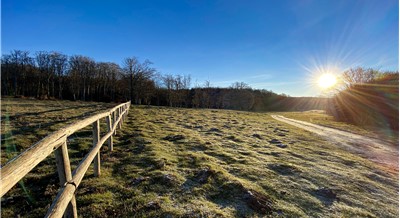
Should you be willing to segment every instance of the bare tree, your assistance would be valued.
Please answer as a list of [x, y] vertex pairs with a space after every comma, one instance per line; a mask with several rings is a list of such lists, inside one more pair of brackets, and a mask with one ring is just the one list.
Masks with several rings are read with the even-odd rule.
[[96, 74], [95, 78], [96, 92], [96, 98], [98, 99], [103, 98], [103, 100], [110, 101], [115, 99], [116, 83], [116, 81], [119, 76], [118, 76], [121, 72], [121, 70], [118, 64], [107, 62], [98, 62], [100, 63], [96, 63]]
[[[61, 99], [62, 99], [63, 86], [63, 78], [65, 75], [67, 68], [68, 59], [67, 55], [62, 54], [57, 52], [53, 52], [50, 56], [51, 62], [51, 68], [53, 69], [55, 76], [56, 78], [57, 76], [58, 84], [58, 98]], [[55, 84], [54, 86], [55, 80], [54, 78], [52, 86], [53, 92], [53, 97], [55, 96], [55, 92], [54, 90]]]
[[165, 86], [167, 90], [167, 95], [169, 106], [171, 107], [173, 106], [173, 102], [175, 102], [174, 89], [174, 77], [172, 75], [168, 74], [162, 78], [162, 79]]
[[351, 87], [352, 85], [359, 84], [363, 84], [368, 83], [374, 80], [378, 73], [378, 71], [371, 69], [364, 69], [360, 67], [354, 69], [350, 69], [346, 71], [342, 74], [342, 81], [339, 82], [343, 83], [338, 87], [341, 89], [345, 89]]
[[140, 63], [136, 57], [131, 57], [125, 59], [123, 63], [123, 68], [124, 72], [129, 78], [129, 87], [130, 99], [136, 103], [141, 104], [144, 93], [149, 93], [149, 90], [145, 90], [149, 87], [146, 86], [152, 83], [147, 82], [152, 78], [156, 71], [152, 66], [151, 68], [152, 62], [146, 59], [143, 63]]
[[74, 99], [76, 100], [77, 95], [83, 100], [88, 100], [87, 97], [90, 97], [90, 93], [92, 82], [91, 84], [91, 80], [95, 74], [95, 61], [89, 57], [77, 55], [75, 55], [70, 58], [69, 63], [70, 70], [71, 84], [73, 92]]
[[247, 84], [243, 82], [236, 82], [232, 84], [231, 87], [231, 88], [236, 89], [251, 89], [251, 87]]
[[[52, 74], [51, 64], [50, 53], [45, 51], [38, 51], [40, 52], [36, 52], [35, 57], [37, 65], [38, 66], [40, 75], [39, 76], [39, 81], [37, 93], [37, 97], [42, 98], [46, 98], [50, 97], [50, 81], [53, 75]], [[43, 81], [47, 81], [44, 84]]]
[[134, 96], [133, 83], [135, 74], [139, 71], [140, 66], [139, 66], [140, 64], [137, 58], [135, 57], [124, 58], [123, 67], [124, 73], [129, 76], [129, 88], [130, 98], [132, 102], [134, 100]]
[[142, 99], [147, 98], [153, 93], [154, 82], [152, 82], [152, 78], [156, 72], [155, 68], [154, 68], [150, 65], [154, 64], [149, 60], [145, 60], [144, 62], [140, 64], [139, 72], [137, 73], [136, 78], [134, 81], [135, 98], [136, 102], [136, 103], [140, 104], [142, 103]]
[[8, 54], [6, 55], [3, 54], [1, 58], [1, 86], [2, 94], [7, 95], [11, 95], [11, 93], [12, 87], [10, 86], [12, 78], [12, 66], [13, 64], [11, 59], [11, 55]]
[[33, 64], [32, 60], [33, 59], [29, 57], [29, 52], [27, 51], [17, 50], [13, 50], [10, 54], [9, 58], [11, 63], [13, 74], [12, 72], [13, 87], [13, 91], [14, 95], [17, 95], [24, 94], [26, 85], [27, 71], [27, 69], [28, 65]]

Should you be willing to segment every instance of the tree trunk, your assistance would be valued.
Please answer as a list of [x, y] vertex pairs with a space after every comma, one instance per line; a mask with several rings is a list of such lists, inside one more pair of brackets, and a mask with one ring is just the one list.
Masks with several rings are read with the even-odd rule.
[[48, 98], [50, 95], [50, 77], [48, 77], [47, 82], [47, 88], [46, 86], [47, 90], [46, 89], [47, 93], [48, 94], [46, 94]]
[[61, 78], [59, 78], [59, 84], [58, 97], [59, 99], [63, 99], [62, 96], [62, 85]]
[[84, 79], [83, 90], [83, 101], [87, 100], [86, 99], [86, 79]]
[[133, 95], [134, 97], [133, 92], [133, 73], [131, 73], [130, 78], [130, 99], [132, 103], [134, 99]]
[[52, 93], [52, 97], [55, 97], [55, 82], [53, 78], [52, 83], [52, 92], [51, 95]]

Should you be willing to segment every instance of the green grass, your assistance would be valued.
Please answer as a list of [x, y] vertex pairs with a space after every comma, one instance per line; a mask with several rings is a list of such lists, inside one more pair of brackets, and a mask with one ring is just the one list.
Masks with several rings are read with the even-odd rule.
[[[115, 138], [113, 152], [102, 149], [102, 174], [100, 178], [93, 177], [93, 167], [90, 167], [77, 191], [78, 214], [83, 217], [257, 217], [263, 216], [280, 217], [398, 217], [398, 175], [388, 171], [372, 162], [344, 151], [320, 137], [311, 133], [272, 119], [268, 113], [256, 113], [222, 110], [201, 110], [155, 107], [133, 106], [122, 129]], [[28, 190], [24, 193], [19, 184], [2, 199], [2, 217], [12, 217], [16, 215], [31, 217], [43, 216], [58, 191], [57, 177], [53, 158], [48, 158], [23, 180]], [[82, 132], [69, 142], [70, 154], [73, 164], [77, 164], [80, 159], [90, 148], [90, 134]], [[288, 147], [282, 148], [269, 141], [276, 139]], [[13, 112], [23, 114], [22, 110], [22, 106]], [[30, 145], [17, 144], [21, 149]], [[36, 104], [47, 104], [45, 100]], [[37, 122], [45, 118], [38, 116]], [[28, 200], [29, 195], [36, 200]], [[10, 119], [12, 127], [15, 120]], [[67, 103], [60, 101], [61, 106]], [[20, 136], [13, 134], [16, 139]]]

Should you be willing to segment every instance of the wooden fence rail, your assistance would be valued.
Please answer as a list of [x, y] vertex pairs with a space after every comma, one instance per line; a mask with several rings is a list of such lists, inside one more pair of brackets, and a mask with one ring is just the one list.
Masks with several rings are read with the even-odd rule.
[[[6, 193], [19, 181], [36, 166], [54, 151], [55, 153], [56, 162], [61, 188], [47, 213], [45, 217], [61, 217], [65, 214], [65, 217], [77, 217], [77, 210], [75, 198], [75, 192], [83, 178], [91, 163], [94, 162], [94, 175], [99, 177], [101, 173], [100, 166], [100, 147], [107, 141], [109, 150], [113, 151], [113, 137], [116, 133], [117, 128], [121, 128], [122, 123], [127, 116], [130, 106], [130, 101], [119, 105], [106, 112], [95, 115], [74, 123], [51, 134], [32, 146], [10, 161], [0, 169], [0, 175], [1, 197]], [[68, 156], [67, 137], [79, 130], [84, 128], [92, 123], [93, 139], [93, 146], [89, 153], [84, 157], [75, 170], [71, 173], [70, 161]], [[107, 132], [104, 136], [100, 138], [100, 127], [99, 122], [101, 118], [106, 118], [107, 128]]]

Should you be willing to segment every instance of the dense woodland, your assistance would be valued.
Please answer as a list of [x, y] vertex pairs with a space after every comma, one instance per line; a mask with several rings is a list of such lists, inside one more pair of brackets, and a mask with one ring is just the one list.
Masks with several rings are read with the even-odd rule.
[[[187, 75], [173, 75], [167, 74], [163, 75], [154, 68], [149, 60], [141, 62], [135, 57], [124, 59], [121, 66], [115, 63], [107, 62], [97, 62], [89, 57], [78, 55], [68, 56], [58, 52], [50, 52], [42, 51], [31, 54], [26, 51], [15, 50], [2, 56], [1, 74], [2, 78], [2, 85], [1, 92], [2, 96], [16, 96], [31, 97], [39, 99], [59, 99], [93, 101], [118, 102], [132, 100], [132, 103], [177, 107], [212, 108], [260, 111], [273, 110], [305, 110], [317, 107], [323, 109], [325, 99], [315, 98], [292, 98], [283, 94], [279, 95], [271, 91], [263, 90], [255, 90], [243, 82], [237, 82], [228, 88], [212, 87], [209, 81], [191, 88], [191, 77]], [[303, 102], [311, 102], [312, 107]]]
[[208, 80], [202, 85], [196, 85], [192, 87], [190, 75], [181, 75], [161, 74], [152, 66], [152, 62], [148, 60], [141, 62], [135, 57], [125, 58], [121, 65], [110, 62], [98, 62], [88, 56], [76, 55], [68, 56], [59, 52], [40, 51], [33, 54], [27, 51], [15, 50], [1, 56], [1, 96], [30, 97], [38, 99], [58, 99], [113, 102], [120, 102], [130, 100], [136, 104], [156, 105], [162, 106], [203, 108], [230, 109], [256, 111], [297, 111], [317, 109], [322, 109], [335, 116], [337, 119], [361, 125], [374, 125], [398, 130], [398, 96], [399, 76], [398, 72], [382, 72], [364, 68], [351, 69], [343, 73], [343, 83], [339, 85], [330, 98], [314, 98], [308, 97], [298, 98], [272, 92], [268, 90], [256, 90], [242, 82], [236, 82], [228, 88], [213, 87]]

